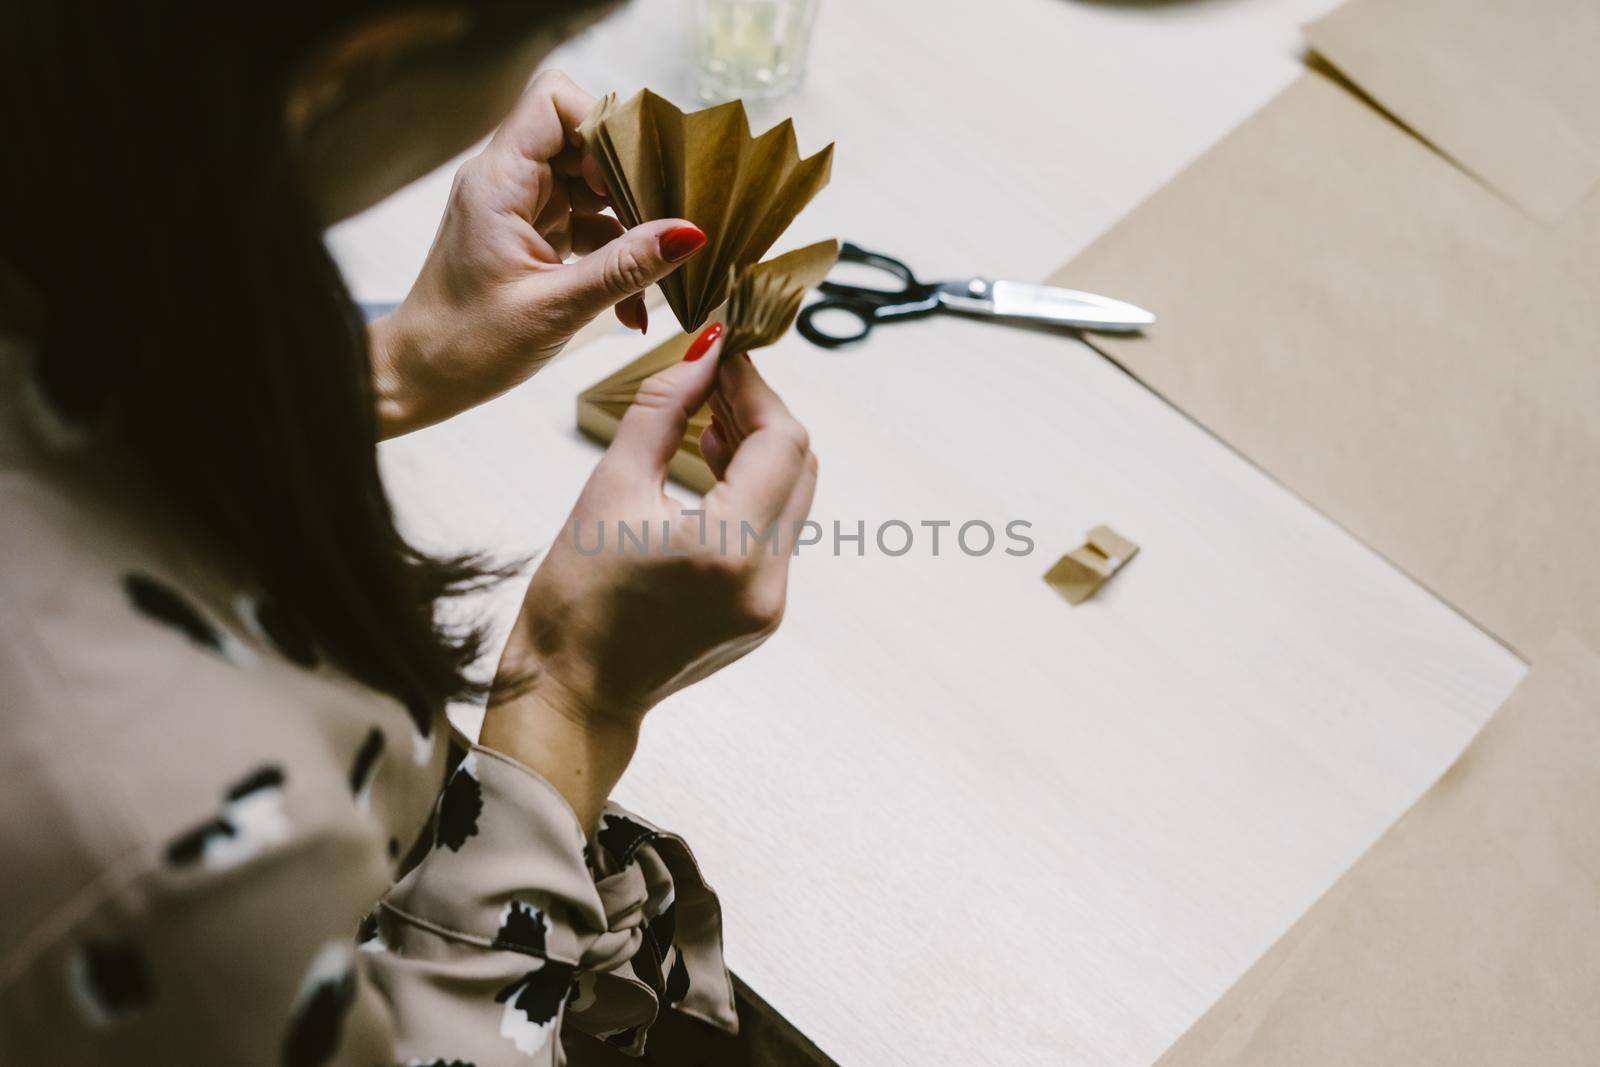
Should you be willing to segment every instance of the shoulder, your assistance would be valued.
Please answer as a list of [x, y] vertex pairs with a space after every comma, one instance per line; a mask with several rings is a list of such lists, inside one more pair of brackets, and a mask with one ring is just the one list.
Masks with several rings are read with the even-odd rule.
[[384, 855], [397, 835], [407, 843], [424, 820], [442, 770], [443, 740], [420, 745], [409, 717], [396, 704], [317, 663], [263, 611], [262, 600], [188, 552], [140, 515], [29, 471], [0, 470], [0, 722], [0, 860], [30, 872], [30, 878], [0, 881], [0, 975], [121, 885], [137, 882], [162, 892], [316, 841], [339, 839]]

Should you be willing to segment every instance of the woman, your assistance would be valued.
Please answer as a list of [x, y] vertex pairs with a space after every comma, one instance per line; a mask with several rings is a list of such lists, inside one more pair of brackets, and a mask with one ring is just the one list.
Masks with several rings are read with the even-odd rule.
[[[277, 6], [54, 0], [5, 6], [0, 61], [5, 152], [0, 206], [0, 584], [0, 800], [0, 1064], [559, 1064], [564, 1041], [641, 1048], [649, 1022], [669, 1006], [727, 1028], [734, 1021], [715, 904], [682, 842], [605, 804], [653, 704], [759, 645], [783, 612], [787, 553], [722, 559], [662, 494], [663, 472], [691, 412], [710, 399], [720, 416], [702, 444], [721, 481], [705, 500], [706, 521], [791, 526], [809, 510], [817, 469], [803, 431], [746, 359], [724, 355], [710, 328], [681, 363], [648, 382], [534, 577], [492, 687], [480, 745], [453, 752], [442, 709], [448, 699], [486, 695], [465, 676], [478, 640], [434, 623], [439, 600], [497, 577], [477, 561], [425, 558], [398, 536], [377, 475], [375, 440], [446, 418], [523, 381], [598, 313], [644, 329], [643, 291], [705, 243], [682, 219], [620, 231], [574, 132], [594, 101], [560, 75], [526, 76], [552, 45], [603, 12], [584, 0], [464, 0], [432, 6], [377, 0]], [[367, 333], [322, 245], [319, 232], [449, 158], [499, 122], [492, 141], [460, 169], [433, 251], [407, 301]], [[642, 519], [672, 521], [673, 555], [583, 555], [571, 530]]]

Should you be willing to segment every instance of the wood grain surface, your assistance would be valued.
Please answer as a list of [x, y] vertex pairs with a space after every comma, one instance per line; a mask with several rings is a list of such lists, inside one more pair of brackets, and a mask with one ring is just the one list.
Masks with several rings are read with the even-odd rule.
[[[1151, 1063], [1440, 772], [1523, 674], [1516, 657], [1073, 337], [944, 316], [880, 329], [862, 346], [823, 353], [792, 337], [756, 358], [811, 431], [823, 470], [814, 518], [868, 531], [867, 555], [807, 553], [795, 562], [789, 621], [765, 649], [655, 711], [618, 798], [689, 837], [725, 904], [729, 962], [762, 998], [844, 1067], [896, 1064], [1073, 1064], [1138, 1067]], [[1327, 9], [1326, 0], [1216, 0], [1123, 4], [1040, 0], [823, 2], [807, 87], [790, 103], [804, 150], [837, 139], [834, 180], [777, 248], [835, 235], [903, 257], [925, 276], [1045, 277], [1299, 73], [1299, 25]], [[559, 359], [528, 385], [467, 415], [384, 447], [385, 471], [408, 530], [423, 543], [531, 558], [555, 533], [599, 452], [574, 429], [575, 395], [658, 340], [671, 318], [658, 312], [649, 342], [614, 330]], [[595, 92], [653, 86], [686, 104], [684, 4], [641, 0], [554, 58]], [[399, 299], [422, 260], [448, 185], [448, 168], [334, 232], [330, 242], [363, 299]], [[902, 557], [876, 551], [872, 532], [888, 521], [1029, 522], [1033, 554], [966, 556], [946, 536], [936, 557], [924, 536]], [[1049, 564], [1104, 522], [1143, 549], [1091, 602], [1072, 608], [1040, 580]], [[508, 587], [472, 606], [506, 625], [520, 593]]]

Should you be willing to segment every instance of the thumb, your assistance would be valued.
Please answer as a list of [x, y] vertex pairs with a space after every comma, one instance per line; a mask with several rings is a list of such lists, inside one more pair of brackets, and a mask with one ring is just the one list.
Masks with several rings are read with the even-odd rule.
[[706, 244], [706, 235], [697, 226], [680, 219], [660, 219], [632, 228], [575, 262], [539, 276], [543, 299], [579, 321], [587, 323], [618, 303], [662, 279]]
[[614, 472], [663, 483], [671, 458], [683, 444], [689, 418], [705, 404], [716, 385], [721, 349], [722, 323], [712, 323], [685, 345], [683, 359], [644, 380], [620, 424], [602, 463]]

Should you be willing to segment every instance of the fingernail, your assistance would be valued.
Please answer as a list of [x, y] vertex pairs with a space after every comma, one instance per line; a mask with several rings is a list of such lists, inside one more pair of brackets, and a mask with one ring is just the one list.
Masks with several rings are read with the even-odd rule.
[[640, 322], [639, 331], [642, 336], [647, 334], [648, 326], [648, 309], [641, 299], [639, 307], [639, 312]]
[[659, 248], [662, 255], [669, 261], [675, 262], [686, 258], [704, 246], [708, 240], [706, 234], [695, 225], [683, 225], [665, 232], [659, 239]]
[[706, 354], [722, 333], [723, 325], [718, 322], [710, 325], [697, 337], [685, 354], [684, 361], [689, 362], [696, 361]]

